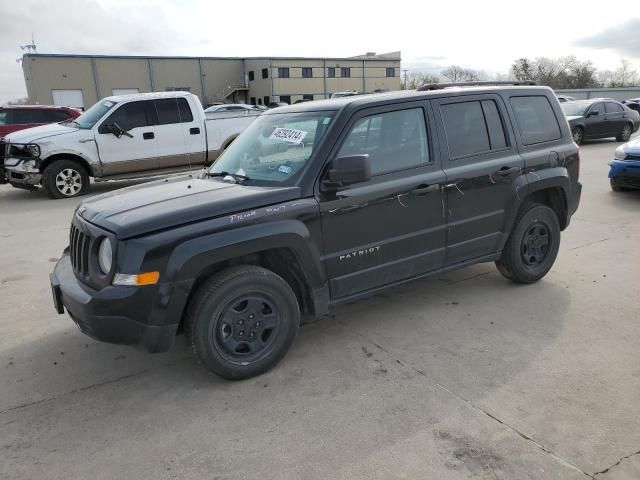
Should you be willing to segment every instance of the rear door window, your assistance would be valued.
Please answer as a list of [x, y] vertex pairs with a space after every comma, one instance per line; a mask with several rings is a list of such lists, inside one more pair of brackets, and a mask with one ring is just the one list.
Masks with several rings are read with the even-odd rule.
[[429, 163], [429, 150], [424, 113], [422, 108], [413, 108], [372, 115], [361, 118], [355, 122], [340, 149], [338, 156], [365, 154], [369, 155], [372, 174], [375, 175], [424, 165]]
[[561, 138], [561, 134], [560, 127], [551, 105], [546, 96], [540, 95], [532, 96], [511, 97], [510, 101], [516, 120], [521, 137], [524, 145], [530, 145], [557, 140]]
[[172, 98], [170, 99], [162, 99], [154, 101], [158, 119], [158, 124], [160, 125], [180, 123], [188, 123], [193, 121], [193, 115], [185, 98]]
[[618, 113], [623, 111], [622, 107], [618, 104], [613, 102], [605, 102], [606, 113]]

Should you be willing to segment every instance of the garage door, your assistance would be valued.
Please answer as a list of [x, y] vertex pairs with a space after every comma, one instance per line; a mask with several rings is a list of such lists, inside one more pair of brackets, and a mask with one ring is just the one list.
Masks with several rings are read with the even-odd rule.
[[136, 94], [140, 93], [138, 88], [114, 88], [112, 91], [112, 95], [116, 96], [117, 95], [123, 95]]
[[81, 89], [75, 90], [52, 90], [53, 103], [57, 106], [62, 106], [78, 108], [84, 108], [83, 94]]

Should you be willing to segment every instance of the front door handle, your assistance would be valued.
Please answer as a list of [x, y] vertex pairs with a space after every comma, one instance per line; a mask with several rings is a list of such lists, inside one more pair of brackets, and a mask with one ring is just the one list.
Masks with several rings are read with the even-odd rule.
[[189, 132], [191, 135], [195, 135], [200, 134], [200, 128], [196, 127], [191, 127], [193, 128], [190, 128]]
[[441, 187], [437, 184], [429, 185], [425, 184], [421, 184], [412, 190], [411, 191], [410, 193], [415, 196], [422, 196], [428, 194], [428, 193], [437, 191]]
[[495, 175], [502, 176], [508, 176], [515, 173], [519, 173], [521, 169], [519, 168], [521, 167], [509, 167], [505, 166], [495, 172]]
[[143, 139], [145, 140], [154, 139], [155, 137], [153, 132], [144, 132], [143, 135]]

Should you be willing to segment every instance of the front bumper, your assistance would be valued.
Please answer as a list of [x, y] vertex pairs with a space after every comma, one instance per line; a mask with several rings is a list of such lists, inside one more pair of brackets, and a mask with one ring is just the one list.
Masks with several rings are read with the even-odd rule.
[[37, 167], [25, 167], [25, 162], [21, 160], [18, 164], [10, 166], [5, 163], [4, 167], [6, 180], [13, 185], [19, 187], [36, 187], [40, 185], [42, 180], [42, 174]]
[[608, 164], [610, 165], [609, 178], [617, 185], [621, 187], [640, 189], [640, 161], [636, 160], [613, 160]]
[[191, 284], [163, 284], [141, 287], [109, 286], [96, 291], [78, 280], [73, 271], [69, 255], [66, 251], [62, 258], [58, 261], [50, 278], [55, 310], [62, 315], [65, 309], [82, 332], [97, 340], [116, 344], [139, 345], [151, 353], [167, 351], [173, 343], [186, 301]]

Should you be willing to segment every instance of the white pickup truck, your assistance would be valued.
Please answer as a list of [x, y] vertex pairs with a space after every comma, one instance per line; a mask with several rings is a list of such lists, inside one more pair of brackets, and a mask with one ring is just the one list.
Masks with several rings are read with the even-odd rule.
[[44, 187], [52, 198], [66, 198], [81, 195], [88, 191], [91, 177], [96, 179], [115, 180], [164, 175], [193, 169], [213, 162], [218, 156], [262, 112], [249, 110], [222, 114], [205, 115], [198, 97], [188, 92], [168, 92], [164, 93], [148, 93], [108, 97], [101, 100], [73, 121], [36, 127], [9, 134], [3, 140], [5, 180], [15, 187], [32, 190]]

